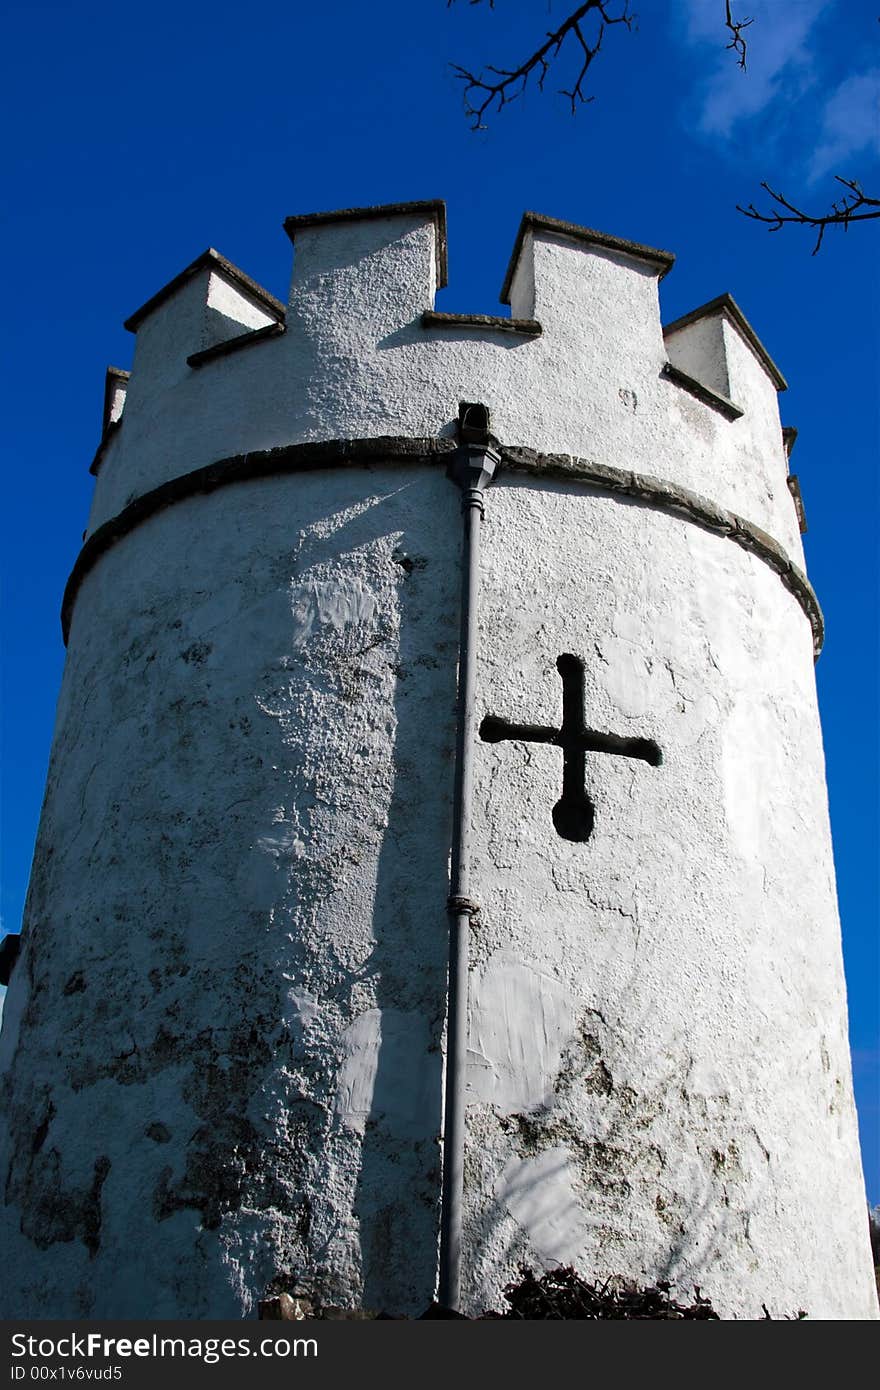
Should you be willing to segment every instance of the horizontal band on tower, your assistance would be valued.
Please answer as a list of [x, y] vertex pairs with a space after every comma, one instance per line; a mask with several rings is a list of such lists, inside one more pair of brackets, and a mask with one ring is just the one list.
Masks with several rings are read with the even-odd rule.
[[[67, 644], [74, 604], [82, 581], [103, 553], [145, 521], [179, 501], [213, 492], [231, 484], [282, 474], [387, 461], [391, 463], [446, 461], [458, 446], [452, 437], [379, 436], [374, 438], [342, 439], [294, 444], [230, 457], [185, 473], [136, 498], [116, 516], [99, 527], [84, 544], [76, 560], [64, 592], [61, 611], [62, 634]], [[532, 448], [501, 445], [499, 450], [504, 468], [569, 482], [576, 482], [638, 500], [729, 539], [767, 564], [795, 597], [811, 624], [815, 657], [819, 656], [824, 640], [824, 621], [818, 599], [805, 573], [791, 561], [781, 544], [755, 524], [676, 483], [564, 454], [545, 454]]]

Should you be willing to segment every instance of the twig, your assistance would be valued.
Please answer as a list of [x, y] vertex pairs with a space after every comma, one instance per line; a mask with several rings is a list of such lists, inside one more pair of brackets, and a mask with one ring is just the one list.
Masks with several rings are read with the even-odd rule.
[[[494, 106], [497, 113], [523, 93], [532, 76], [541, 92], [549, 71], [569, 36], [573, 36], [581, 51], [582, 59], [581, 67], [570, 89], [561, 89], [560, 94], [567, 97], [574, 115], [579, 104], [585, 104], [593, 99], [585, 93], [584, 84], [589, 68], [600, 50], [606, 26], [622, 24], [630, 30], [635, 17], [629, 13], [629, 0], [624, 0], [619, 14], [610, 11], [611, 0], [585, 0], [562, 23], [557, 30], [548, 32], [544, 43], [514, 69], [502, 69], [490, 65], [477, 74], [457, 64], [451, 65], [456, 75], [463, 83], [463, 100], [466, 117], [472, 122], [472, 130], [486, 130], [484, 118]], [[599, 20], [597, 36], [592, 43], [587, 39], [580, 22], [592, 12]], [[494, 9], [494, 0], [489, 0], [490, 7]], [[481, 0], [470, 0], [471, 5]]]
[[746, 60], [747, 44], [742, 32], [754, 22], [751, 17], [737, 22], [732, 18], [730, 0], [725, 0], [726, 15], [725, 20], [725, 26], [730, 32], [732, 37], [726, 48], [735, 51], [738, 55], [738, 65], [744, 72], [746, 69]]
[[752, 202], [747, 208], [737, 204], [737, 211], [752, 219], [766, 224], [771, 232], [779, 231], [786, 223], [808, 226], [817, 230], [817, 239], [811, 255], [816, 255], [821, 247], [825, 232], [829, 226], [838, 225], [847, 230], [851, 222], [880, 218], [880, 199], [868, 196], [863, 191], [857, 181], [835, 176], [837, 182], [848, 190], [839, 200], [833, 203], [830, 212], [820, 215], [813, 215], [795, 205], [765, 182], [760, 185], [778, 205], [766, 212], [759, 211]]

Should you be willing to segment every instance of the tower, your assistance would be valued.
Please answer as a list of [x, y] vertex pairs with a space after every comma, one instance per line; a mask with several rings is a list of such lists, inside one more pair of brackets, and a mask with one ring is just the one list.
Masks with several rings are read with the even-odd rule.
[[846, 1043], [845, 1002], [813, 665], [823, 623], [804, 565], [776, 398], [785, 381], [729, 295], [661, 329], [657, 284], [673, 263], [669, 254], [531, 213], [524, 217], [502, 293], [510, 319], [435, 313], [434, 290], [445, 281], [444, 205], [413, 203], [288, 219], [295, 269], [287, 308], [215, 252], [208, 250], [127, 321], [137, 338], [131, 375], [110, 369], [90, 526], [63, 600], [68, 655], [23, 937], [0, 1041], [10, 1119], [6, 1223], [16, 1288], [8, 1315], [78, 1316], [248, 1316], [266, 1292], [297, 1286], [338, 1304], [421, 1312], [444, 1278], [469, 1312], [494, 1304], [520, 1264], [575, 1263], [585, 1274], [700, 1284], [725, 1315], [876, 1316]]

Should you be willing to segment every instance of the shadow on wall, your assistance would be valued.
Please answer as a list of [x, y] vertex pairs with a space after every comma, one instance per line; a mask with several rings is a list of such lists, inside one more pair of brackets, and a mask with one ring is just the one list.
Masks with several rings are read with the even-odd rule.
[[439, 1230], [441, 1173], [442, 1065], [441, 1041], [445, 1018], [448, 952], [448, 851], [451, 835], [455, 716], [459, 530], [457, 492], [450, 486], [447, 549], [443, 576], [405, 533], [393, 556], [401, 571], [400, 625], [395, 700], [394, 782], [377, 876], [373, 928], [376, 942], [370, 964], [376, 976], [376, 1057], [372, 1093], [366, 1120], [355, 1207], [360, 1226], [364, 1307], [420, 1313], [434, 1298]]
[[304, 1287], [325, 1303], [419, 1313], [434, 1295], [439, 1221], [442, 1072], [441, 1039], [445, 1016], [448, 928], [446, 911], [453, 775], [460, 536], [458, 495], [440, 468], [419, 469], [343, 470], [326, 476], [317, 510], [293, 560], [287, 615], [290, 655], [268, 670], [258, 705], [278, 746], [272, 760], [289, 770], [283, 809], [262, 839], [274, 930], [281, 930], [292, 1009], [292, 1050], [287, 1080], [271, 1082], [281, 1109], [277, 1123], [291, 1131], [293, 1112], [314, 1104], [318, 1130], [289, 1137], [300, 1158], [301, 1238], [276, 1244], [270, 1292]]
[[[9, 1110], [14, 1157], [7, 1197], [19, 1288], [9, 1290], [9, 1307], [22, 1317], [45, 1305], [57, 1316], [237, 1317], [274, 1288], [315, 1280], [324, 1302], [422, 1311], [433, 1294], [437, 1252], [442, 1031], [446, 990], [446, 897], [453, 749], [459, 558], [458, 494], [439, 467], [341, 468], [233, 487], [168, 508], [106, 553], [87, 580], [70, 652], [31, 892], [31, 918], [42, 930], [26, 1027], [39, 1042], [35, 1062], [10, 1077]], [[344, 1102], [351, 1057], [364, 1084]]]
[[[320, 490], [299, 499], [298, 536], [275, 513], [268, 524], [277, 535], [261, 575], [252, 567], [243, 583], [254, 590], [231, 625], [233, 649], [245, 633], [259, 657], [243, 687], [256, 695], [262, 767], [255, 775], [243, 817], [254, 853], [233, 891], [256, 910], [250, 948], [240, 945], [267, 1007], [258, 1032], [270, 1044], [264, 1056], [252, 1050], [247, 1085], [251, 1101], [237, 1100], [231, 1109], [256, 1118], [230, 1216], [249, 1231], [248, 1282], [256, 1297], [305, 1289], [324, 1303], [421, 1313], [434, 1294], [439, 1222], [442, 1061], [440, 1048], [446, 1001], [448, 857], [452, 799], [459, 563], [458, 495], [440, 469], [339, 469], [315, 476]], [[212, 1166], [196, 1155], [198, 1170], [236, 1167], [242, 1137], [224, 1131]], [[257, 534], [259, 520], [241, 516], [243, 534]], [[180, 1205], [192, 1202], [190, 1190], [176, 1195]]]

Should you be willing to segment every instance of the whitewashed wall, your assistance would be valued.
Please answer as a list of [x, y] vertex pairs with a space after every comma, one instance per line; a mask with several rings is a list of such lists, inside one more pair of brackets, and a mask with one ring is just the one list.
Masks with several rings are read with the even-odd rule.
[[603, 1277], [612, 1271], [704, 1289], [727, 1317], [782, 1316], [802, 1309], [821, 1318], [871, 1317], [876, 1303], [863, 1241], [864, 1196], [853, 1112], [833, 872], [809, 629], [795, 600], [760, 560], [678, 518], [569, 485], [504, 479], [488, 498], [480, 707], [512, 721], [558, 726], [561, 716], [560, 651], [584, 658], [587, 727], [656, 740], [664, 753], [662, 766], [588, 752], [586, 784], [596, 808], [595, 828], [586, 845], [558, 837], [550, 813], [562, 790], [562, 751], [534, 743], [481, 744], [476, 816], [483, 914], [475, 931], [469, 1167], [466, 1176], [472, 1307], [497, 1294], [521, 1264], [573, 1263]]
[[[246, 481], [176, 502], [133, 529], [94, 561], [77, 594], [25, 931], [0, 1041], [8, 1104], [7, 1316], [247, 1316], [267, 1291], [304, 1286], [331, 1302], [421, 1312], [435, 1279], [459, 563], [459, 498], [441, 463], [377, 461]], [[876, 1316], [846, 1043], [845, 1004], [809, 621], [770, 567], [724, 537], [622, 495], [540, 475], [507, 471], [488, 493], [478, 709], [517, 721], [557, 724], [561, 714], [560, 652], [584, 658], [588, 726], [657, 739], [665, 755], [661, 768], [606, 755], [586, 756], [597, 826], [586, 845], [560, 840], [549, 817], [562, 785], [559, 750], [509, 742], [479, 747], [471, 1038], [466, 1285], [471, 1310], [493, 1303], [520, 1263], [575, 1262], [585, 1273], [700, 1284], [727, 1315]], [[724, 382], [745, 415], [733, 423], [665, 378], [655, 264], [536, 227], [525, 236], [511, 294], [514, 313], [540, 319], [543, 336], [524, 340], [486, 328], [423, 328], [436, 283], [435, 221], [423, 211], [301, 228], [286, 333], [192, 369], [185, 358], [218, 338], [218, 304], [234, 332], [264, 326], [258, 301], [221, 290], [216, 268], [187, 282], [142, 322], [122, 416], [100, 459], [90, 532], [157, 485], [222, 458], [310, 440], [450, 435], [461, 399], [484, 401], [501, 442], [665, 477], [747, 517], [802, 561], [772, 382], [748, 343], [726, 321], [711, 339], [704, 384]], [[698, 334], [690, 336], [686, 370], [699, 374]]]

